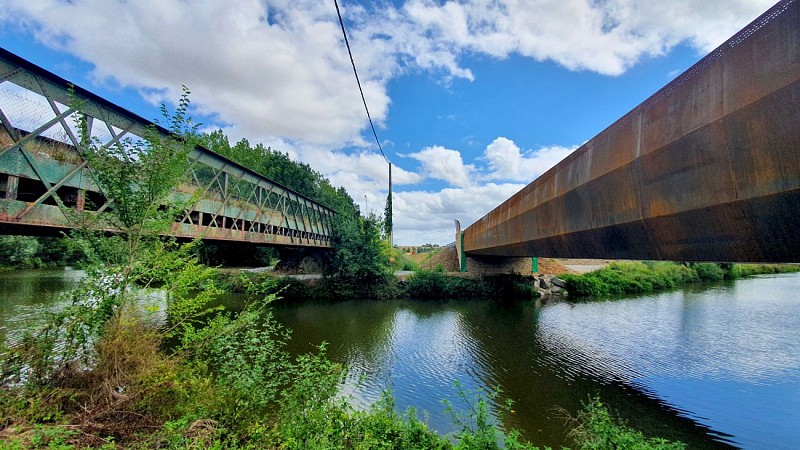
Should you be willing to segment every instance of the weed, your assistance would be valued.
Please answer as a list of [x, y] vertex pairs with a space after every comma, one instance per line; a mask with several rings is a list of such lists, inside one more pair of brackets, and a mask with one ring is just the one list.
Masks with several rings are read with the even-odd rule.
[[659, 438], [647, 438], [640, 432], [630, 428], [613, 417], [608, 408], [602, 403], [598, 397], [592, 397], [584, 406], [583, 410], [574, 418], [565, 415], [567, 421], [571, 426], [570, 436], [575, 440], [580, 450], [630, 449], [641, 450], [678, 450], [687, 448], [684, 443], [674, 442]]

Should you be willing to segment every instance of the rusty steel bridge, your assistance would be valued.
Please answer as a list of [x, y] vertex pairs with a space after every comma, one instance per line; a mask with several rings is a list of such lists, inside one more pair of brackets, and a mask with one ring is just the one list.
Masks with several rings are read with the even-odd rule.
[[735, 262], [800, 262], [800, 0], [783, 0], [777, 4], [706, 57], [463, 232], [456, 240], [467, 256], [523, 257], [528, 256]]
[[[87, 116], [94, 145], [109, 146], [139, 141], [154, 124], [79, 87], [5, 50], [0, 47], [0, 234], [50, 235], [76, 226], [75, 217], [100, 217], [109, 207], [109, 201], [93, 179], [74, 120], [76, 112], [71, 106], [77, 101], [81, 106], [81, 113]], [[190, 165], [186, 178], [171, 195], [175, 201], [191, 200], [191, 205], [172, 227], [176, 237], [298, 247], [331, 247], [333, 210], [198, 145], [189, 155]], [[159, 133], [168, 134], [169, 130], [156, 126]]]

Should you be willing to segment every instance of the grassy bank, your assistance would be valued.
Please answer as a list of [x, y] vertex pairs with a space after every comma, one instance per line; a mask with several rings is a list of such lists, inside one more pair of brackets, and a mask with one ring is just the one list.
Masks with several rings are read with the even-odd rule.
[[368, 286], [356, 287], [335, 278], [326, 278], [309, 282], [267, 273], [227, 272], [219, 275], [219, 283], [226, 291], [241, 293], [277, 294], [285, 301], [369, 299], [413, 299], [424, 300], [480, 298], [486, 298], [498, 300], [526, 300], [540, 296], [534, 287], [534, 277], [515, 274], [494, 275], [477, 278], [449, 275], [441, 271], [418, 271], [404, 282], [389, 276], [375, 280]]
[[800, 271], [800, 265], [731, 264], [652, 262], [612, 262], [608, 267], [581, 275], [567, 274], [561, 277], [566, 281], [569, 294], [574, 297], [599, 297], [646, 293], [675, 288], [688, 283], [718, 281], [762, 274], [793, 272]]

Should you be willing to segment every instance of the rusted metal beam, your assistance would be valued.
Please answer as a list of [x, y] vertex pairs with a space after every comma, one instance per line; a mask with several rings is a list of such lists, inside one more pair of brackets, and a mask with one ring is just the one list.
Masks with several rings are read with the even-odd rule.
[[800, 19], [800, 1], [786, 0], [777, 4], [706, 57], [526, 187], [464, 231], [464, 251], [473, 255], [574, 257], [698, 261], [755, 261], [800, 262]]

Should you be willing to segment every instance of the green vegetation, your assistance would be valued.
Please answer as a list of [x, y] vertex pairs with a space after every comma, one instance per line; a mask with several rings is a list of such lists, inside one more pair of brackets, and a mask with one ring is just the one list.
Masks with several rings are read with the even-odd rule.
[[679, 450], [687, 447], [681, 442], [672, 442], [659, 438], [647, 438], [640, 432], [631, 428], [612, 417], [608, 408], [602, 403], [598, 397], [590, 398], [588, 403], [584, 404], [584, 408], [575, 418], [567, 417], [567, 422], [572, 425], [571, 436], [578, 444], [578, 448], [582, 450], [620, 449], [643, 450], [647, 449], [660, 450]]
[[763, 274], [774, 274], [785, 273], [800, 272], [800, 265], [774, 264], [734, 264], [726, 268], [725, 278], [734, 279]]
[[[384, 234], [388, 238], [392, 235], [393, 225], [393, 214], [392, 199], [392, 195], [390, 192], [387, 196], [384, 212], [383, 230]], [[390, 246], [393, 242], [389, 242]]]
[[535, 290], [533, 278], [529, 276], [510, 274], [495, 275], [478, 278], [469, 278], [457, 276], [447, 275], [441, 271], [419, 271], [408, 279], [406, 291], [408, 297], [416, 299], [467, 298], [491, 298], [501, 300], [524, 300], [538, 297], [539, 293]]
[[381, 224], [374, 216], [366, 217], [355, 217], [337, 216], [334, 222], [334, 249], [325, 262], [323, 270], [332, 298], [374, 297], [377, 293], [377, 289], [388, 284], [392, 277], [389, 267], [389, 257], [382, 249]]
[[364, 276], [371, 280], [369, 286], [358, 288], [342, 278], [333, 277], [314, 282], [306, 282], [286, 277], [276, 276], [267, 272], [257, 273], [221, 273], [217, 275], [217, 283], [226, 291], [243, 293], [255, 291], [264, 294], [277, 294], [284, 301], [364, 299], [372, 298], [385, 299], [412, 299], [425, 300], [477, 298], [514, 301], [526, 300], [538, 297], [532, 277], [512, 274], [493, 275], [480, 278], [473, 278], [447, 274], [442, 271], [417, 271], [404, 282], [399, 282], [385, 272], [375, 272]]
[[79, 265], [86, 259], [81, 248], [75, 244], [73, 240], [63, 237], [37, 237], [8, 235], [10, 236], [0, 236], [0, 268], [29, 268], [56, 267], [68, 265]]
[[326, 178], [306, 164], [292, 160], [288, 154], [277, 151], [259, 144], [253, 146], [244, 138], [232, 146], [221, 130], [200, 136], [200, 144], [213, 151], [242, 165], [266, 177], [300, 193], [336, 211], [346, 217], [352, 217], [360, 211], [344, 188], [334, 188]]
[[566, 281], [569, 294], [575, 297], [599, 297], [645, 293], [674, 288], [684, 284], [703, 281], [718, 281], [765, 273], [776, 273], [800, 271], [800, 265], [760, 265], [738, 264], [694, 263], [649, 262], [614, 262], [605, 268], [581, 275], [568, 274], [560, 276]]

